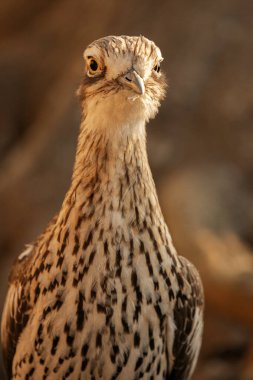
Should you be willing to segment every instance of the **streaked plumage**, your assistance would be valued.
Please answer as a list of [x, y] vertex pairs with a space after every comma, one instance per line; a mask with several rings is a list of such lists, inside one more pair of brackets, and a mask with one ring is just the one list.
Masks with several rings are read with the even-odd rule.
[[191, 376], [200, 350], [203, 322], [203, 293], [200, 279], [195, 267], [184, 258], [177, 255], [160, 209], [154, 184], [148, 163], [146, 151], [145, 123], [156, 114], [161, 100], [165, 94], [165, 81], [159, 69], [162, 58], [161, 53], [154, 43], [143, 37], [111, 36], [93, 42], [84, 52], [85, 66], [84, 78], [79, 90], [82, 108], [82, 118], [76, 158], [71, 185], [58, 215], [53, 219], [44, 233], [19, 256], [12, 272], [2, 320], [2, 341], [5, 362], [9, 379], [123, 379], [167, 379], [188, 380]]

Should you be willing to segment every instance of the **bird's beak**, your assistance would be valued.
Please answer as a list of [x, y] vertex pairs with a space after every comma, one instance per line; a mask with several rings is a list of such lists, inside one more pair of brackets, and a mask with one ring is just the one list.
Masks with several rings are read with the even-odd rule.
[[145, 92], [145, 87], [143, 79], [134, 69], [132, 69], [129, 71], [121, 77], [121, 82], [125, 85], [126, 85], [132, 89], [137, 93], [143, 95]]

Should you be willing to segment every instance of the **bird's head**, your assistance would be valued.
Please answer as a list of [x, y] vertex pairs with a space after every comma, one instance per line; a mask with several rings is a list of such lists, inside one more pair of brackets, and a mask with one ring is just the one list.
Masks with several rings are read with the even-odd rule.
[[142, 121], [147, 121], [156, 115], [161, 100], [165, 95], [165, 90], [166, 86], [164, 76], [160, 69], [160, 64], [163, 59], [160, 50], [153, 42], [142, 36], [138, 37], [120, 36], [108, 36], [95, 41], [88, 46], [84, 52], [85, 68], [84, 78], [79, 89], [84, 115], [88, 115], [92, 124], [102, 123], [106, 127], [110, 127], [108, 123], [116, 125], [131, 124]]

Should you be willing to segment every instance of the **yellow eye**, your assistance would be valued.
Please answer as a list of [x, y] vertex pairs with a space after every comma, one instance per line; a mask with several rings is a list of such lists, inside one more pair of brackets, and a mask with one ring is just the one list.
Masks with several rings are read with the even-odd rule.
[[93, 76], [101, 72], [101, 69], [98, 62], [92, 57], [88, 57], [88, 63], [87, 67], [88, 73], [90, 76]]

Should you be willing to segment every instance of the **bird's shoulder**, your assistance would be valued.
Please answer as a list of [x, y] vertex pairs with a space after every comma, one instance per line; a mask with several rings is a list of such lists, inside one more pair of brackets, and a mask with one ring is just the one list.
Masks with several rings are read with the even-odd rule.
[[26, 289], [27, 276], [29, 263], [32, 259], [34, 252], [34, 245], [31, 244], [26, 246], [26, 248], [17, 258], [13, 265], [10, 273], [8, 291], [2, 316], [1, 327], [1, 339], [3, 354], [7, 375], [11, 378], [12, 368], [12, 362], [16, 349], [17, 342], [19, 337], [27, 323], [30, 311], [30, 298], [29, 293]]
[[14, 262], [11, 269], [9, 277], [9, 286], [19, 283], [24, 283], [25, 280], [27, 276], [26, 277], [27, 271], [27, 266], [29, 266], [30, 261], [31, 261], [35, 251], [35, 245], [33, 244], [27, 244], [24, 249], [19, 255]]
[[36, 241], [31, 244], [26, 245], [25, 248], [13, 263], [9, 277], [8, 286], [8, 290], [2, 315], [1, 326], [1, 339], [3, 356], [8, 377], [11, 378], [12, 370], [12, 363], [18, 341], [21, 334], [26, 326], [29, 319], [32, 308], [32, 302], [30, 294], [31, 273], [31, 269], [34, 263], [39, 247], [47, 237], [52, 229], [55, 218], [52, 219], [52, 220], [45, 230], [44, 233], [39, 236]]
[[196, 268], [189, 260], [182, 256], [179, 256], [179, 261], [181, 265], [181, 272], [183, 279], [183, 283], [181, 286], [182, 293], [184, 294], [186, 298], [190, 298], [192, 301], [192, 305], [194, 306], [203, 307], [204, 303], [204, 294], [202, 282], [198, 271]]
[[198, 357], [202, 339], [203, 325], [204, 294], [202, 284], [199, 273], [193, 264], [184, 257], [178, 256], [180, 267], [180, 275], [179, 288], [175, 297], [175, 303], [173, 313], [174, 329], [174, 339], [172, 348], [173, 366], [169, 377], [171, 380], [175, 379], [186, 380], [190, 378], [195, 366]]

